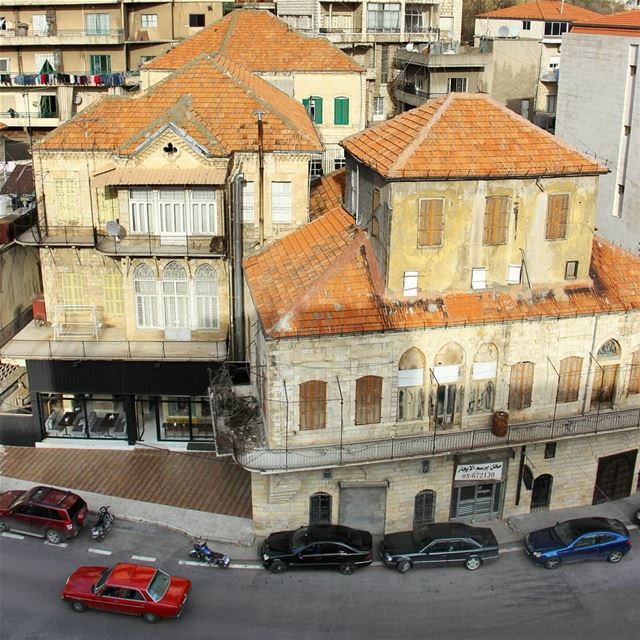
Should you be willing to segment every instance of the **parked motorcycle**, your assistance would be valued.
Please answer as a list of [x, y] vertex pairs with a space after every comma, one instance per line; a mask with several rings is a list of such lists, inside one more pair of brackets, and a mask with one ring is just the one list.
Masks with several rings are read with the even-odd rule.
[[220, 568], [227, 569], [230, 565], [230, 558], [225, 554], [211, 550], [206, 541], [198, 539], [193, 541], [193, 547], [189, 554], [190, 557], [202, 563], [207, 563], [210, 567], [213, 563]]
[[111, 530], [113, 522], [115, 518], [109, 511], [110, 506], [102, 506], [99, 511], [99, 516], [97, 522], [91, 529], [91, 539], [101, 542], [107, 533]]

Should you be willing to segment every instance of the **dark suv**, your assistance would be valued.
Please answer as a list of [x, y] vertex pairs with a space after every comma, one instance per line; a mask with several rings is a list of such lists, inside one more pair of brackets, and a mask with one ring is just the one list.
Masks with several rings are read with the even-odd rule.
[[87, 503], [77, 495], [67, 491], [50, 487], [38, 486], [26, 491], [14, 490], [0, 494], [0, 532], [10, 530], [26, 534], [44, 537], [52, 544], [58, 544], [65, 540], [76, 536], [85, 523], [88, 515]]

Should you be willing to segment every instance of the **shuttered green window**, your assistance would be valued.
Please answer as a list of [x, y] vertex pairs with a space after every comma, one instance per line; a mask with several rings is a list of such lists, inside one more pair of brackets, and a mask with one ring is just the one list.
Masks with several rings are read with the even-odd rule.
[[302, 101], [304, 106], [312, 121], [316, 124], [323, 124], [323, 98], [316, 96], [311, 96], [310, 98], [306, 98]]
[[349, 99], [346, 97], [336, 97], [334, 100], [334, 124], [339, 125], [349, 125]]

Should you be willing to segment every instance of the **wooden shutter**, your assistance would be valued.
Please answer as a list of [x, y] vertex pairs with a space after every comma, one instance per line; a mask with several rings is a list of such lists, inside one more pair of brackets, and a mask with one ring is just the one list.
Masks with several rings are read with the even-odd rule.
[[355, 420], [355, 424], [364, 424], [379, 423], [381, 419], [382, 382], [382, 378], [377, 376], [364, 376], [356, 381], [356, 397]]
[[582, 364], [582, 358], [578, 357], [570, 357], [562, 360], [560, 366], [558, 395], [557, 399], [558, 403], [574, 402], [578, 399], [580, 384], [580, 379]]
[[532, 362], [522, 362], [516, 364], [511, 367], [511, 372], [509, 390], [508, 409], [519, 410], [531, 407], [534, 365]]
[[545, 235], [546, 239], [561, 239], [566, 237], [568, 214], [569, 194], [555, 194], [548, 197], [548, 208]]
[[323, 381], [313, 380], [301, 384], [299, 388], [300, 404], [300, 430], [307, 430], [322, 429], [326, 427], [326, 382]]
[[508, 220], [509, 196], [491, 196], [486, 198], [485, 219], [483, 241], [484, 244], [502, 244], [506, 243]]
[[315, 96], [313, 97], [314, 103], [314, 122], [317, 124], [323, 124], [323, 98]]
[[334, 100], [334, 124], [339, 125], [345, 125], [349, 124], [349, 99], [345, 97], [336, 97]]
[[439, 246], [442, 244], [444, 223], [444, 199], [420, 199], [419, 204], [418, 231], [418, 246]]

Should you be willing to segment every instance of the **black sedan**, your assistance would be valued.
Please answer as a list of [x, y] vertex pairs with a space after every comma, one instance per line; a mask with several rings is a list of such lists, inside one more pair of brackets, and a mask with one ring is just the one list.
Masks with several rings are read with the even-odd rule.
[[282, 573], [289, 567], [338, 567], [343, 574], [348, 575], [352, 573], [355, 567], [369, 565], [372, 561], [372, 538], [368, 531], [354, 529], [345, 526], [324, 524], [314, 524], [294, 530], [271, 533], [260, 548], [261, 559], [265, 568], [275, 573]]
[[498, 543], [491, 529], [475, 527], [459, 523], [435, 523], [416, 530], [385, 535], [380, 547], [380, 558], [386, 566], [395, 568], [401, 573], [406, 573], [415, 565], [462, 565], [469, 570], [477, 570], [482, 564], [484, 560], [498, 558]]

